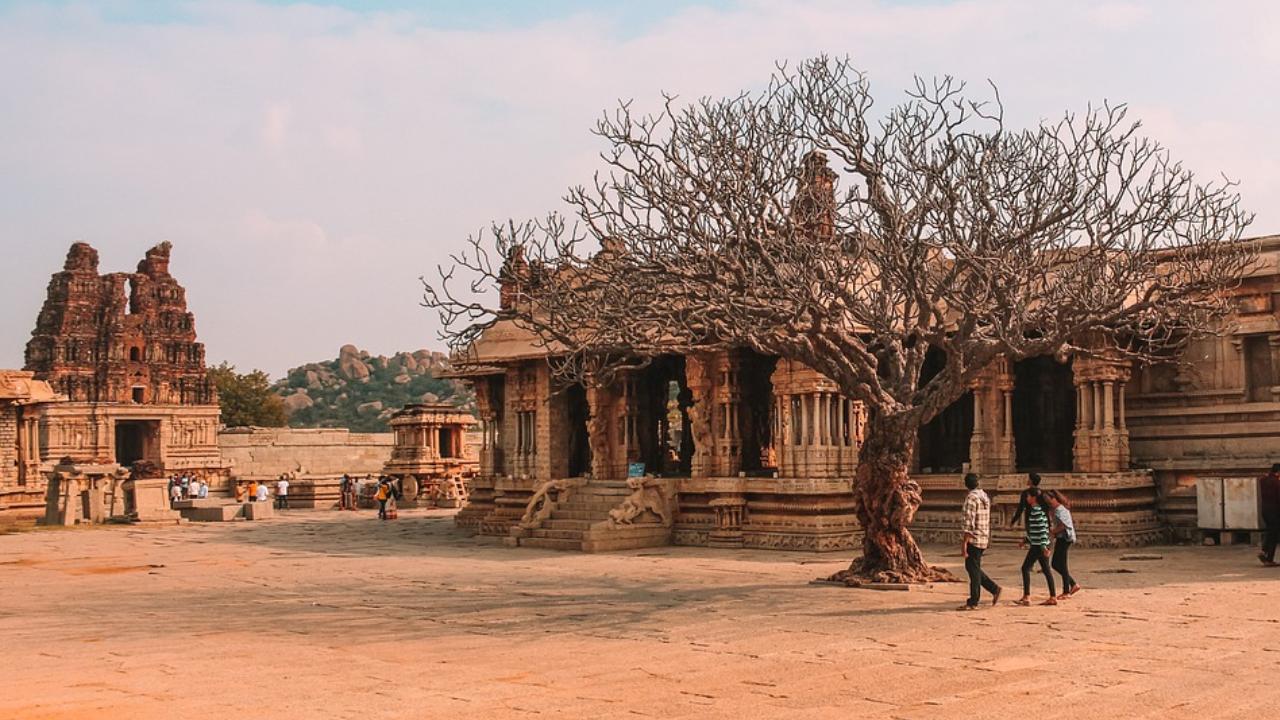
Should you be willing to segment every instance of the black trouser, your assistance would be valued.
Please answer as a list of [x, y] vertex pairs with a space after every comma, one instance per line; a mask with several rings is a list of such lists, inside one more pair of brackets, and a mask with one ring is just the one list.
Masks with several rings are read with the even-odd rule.
[[1263, 520], [1265, 528], [1263, 536], [1262, 549], [1263, 559], [1268, 562], [1273, 562], [1275, 559], [1277, 544], [1280, 543], [1280, 516], [1264, 515]]
[[288, 502], [288, 495], [277, 495], [277, 509], [286, 509], [289, 507]]
[[385, 520], [387, 516], [386, 507], [388, 500], [382, 499], [378, 501], [379, 503], [379, 510], [378, 517]]
[[1000, 587], [986, 575], [981, 566], [984, 549], [969, 545], [967, 552], [967, 556], [965, 560], [965, 567], [969, 577], [970, 591], [968, 602], [969, 606], [976, 606], [981, 601], [981, 589], [985, 589], [994, 596], [1000, 591]]
[[1032, 567], [1038, 562], [1047, 582], [1050, 597], [1054, 597], [1056, 593], [1055, 582], [1050, 568], [1049, 559], [1046, 554], [1047, 547], [1028, 546], [1027, 554], [1021, 567], [1024, 596], [1030, 596], [1031, 572]]
[[1068, 567], [1068, 556], [1070, 548], [1073, 543], [1060, 536], [1055, 541], [1052, 560], [1052, 568], [1058, 572], [1062, 577], [1064, 594], [1068, 592], [1077, 584], [1070, 574]]

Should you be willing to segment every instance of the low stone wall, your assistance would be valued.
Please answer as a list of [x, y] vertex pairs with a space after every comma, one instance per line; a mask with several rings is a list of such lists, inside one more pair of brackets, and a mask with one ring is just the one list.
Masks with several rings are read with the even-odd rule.
[[[1169, 530], [1157, 513], [1155, 480], [1149, 471], [1126, 471], [1113, 473], [1042, 473], [1042, 489], [1055, 489], [1064, 492], [1070, 500], [1079, 546], [1116, 548], [1148, 546], [1169, 540]], [[914, 536], [924, 541], [960, 544], [962, 516], [961, 509], [966, 492], [960, 474], [913, 476], [923, 490], [923, 501], [911, 529]], [[1016, 509], [1020, 493], [1026, 486], [1027, 476], [1024, 472], [982, 476], [982, 487], [992, 499], [991, 524], [993, 542], [1015, 542], [1023, 536], [1021, 528], [1005, 529]]]
[[392, 455], [393, 437], [390, 433], [352, 433], [346, 429], [234, 428], [219, 432], [218, 441], [223, 460], [231, 465], [232, 476], [242, 480], [272, 480], [284, 472], [312, 478], [336, 478], [345, 473], [351, 475], [379, 474]]

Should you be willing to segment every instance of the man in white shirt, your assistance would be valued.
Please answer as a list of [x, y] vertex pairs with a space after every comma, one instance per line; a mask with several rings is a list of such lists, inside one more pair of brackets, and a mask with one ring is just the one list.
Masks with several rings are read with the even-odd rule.
[[286, 475], [281, 475], [276, 484], [276, 503], [278, 509], [288, 509], [288, 495], [289, 481]]
[[256, 501], [261, 502], [265, 502], [268, 500], [269, 494], [268, 486], [263, 482], [258, 485]]

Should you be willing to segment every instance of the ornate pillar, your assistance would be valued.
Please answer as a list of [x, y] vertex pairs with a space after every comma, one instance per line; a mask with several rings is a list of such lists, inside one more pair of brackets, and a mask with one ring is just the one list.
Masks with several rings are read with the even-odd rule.
[[713, 436], [712, 389], [713, 385], [710, 375], [712, 368], [708, 357], [699, 355], [688, 355], [686, 359], [686, 385], [693, 401], [688, 410], [690, 421], [690, 431], [693, 439], [694, 453], [691, 462], [691, 476], [695, 478], [705, 478], [710, 476], [713, 471]]
[[1013, 378], [1007, 358], [1001, 357], [993, 361], [978, 375], [970, 386], [973, 394], [974, 422], [970, 443], [970, 467], [975, 472], [993, 474], [1013, 472], [1014, 446], [1011, 417]]
[[1125, 411], [1124, 389], [1130, 377], [1130, 366], [1120, 358], [1077, 358], [1073, 363], [1074, 380], [1080, 393], [1080, 400], [1075, 443], [1073, 447], [1075, 470], [1079, 472], [1115, 472], [1127, 469], [1129, 460], [1127, 423], [1124, 417]]

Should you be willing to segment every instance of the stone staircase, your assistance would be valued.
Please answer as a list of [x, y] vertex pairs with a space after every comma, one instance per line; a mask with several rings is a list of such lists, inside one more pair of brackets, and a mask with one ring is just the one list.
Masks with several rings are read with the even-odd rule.
[[592, 552], [662, 546], [670, 544], [671, 528], [656, 524], [642, 524], [603, 528], [598, 525], [609, 520], [609, 511], [623, 502], [632, 491], [623, 480], [611, 481], [593, 480], [586, 485], [574, 489], [558, 502], [546, 520], [539, 527], [527, 530], [527, 536], [519, 538], [519, 547]]

